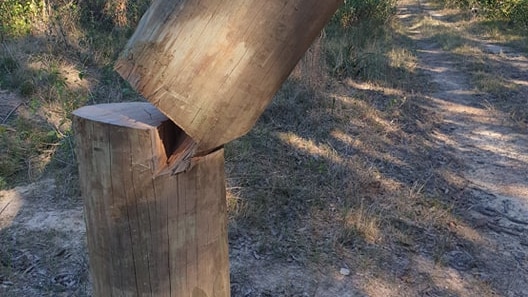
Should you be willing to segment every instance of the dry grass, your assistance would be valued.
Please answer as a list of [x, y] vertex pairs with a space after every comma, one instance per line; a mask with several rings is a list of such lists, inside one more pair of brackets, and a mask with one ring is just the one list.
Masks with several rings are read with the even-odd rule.
[[[421, 34], [440, 44], [443, 50], [448, 51], [454, 50], [467, 44], [468, 40], [464, 38], [464, 36], [460, 34], [460, 30], [457, 26], [453, 26], [453, 23], [441, 20], [428, 15], [421, 17], [421, 19], [414, 25], [413, 29], [420, 30]], [[465, 24], [469, 22], [462, 20], [457, 24]]]
[[[443, 254], [455, 245], [457, 239], [450, 236], [446, 227], [454, 219], [453, 203], [445, 193], [458, 191], [436, 171], [447, 161], [455, 165], [456, 161], [437, 149], [427, 138], [436, 125], [437, 118], [423, 107], [423, 98], [408, 86], [411, 90], [379, 86], [379, 77], [369, 83], [350, 79], [339, 82], [325, 76], [320, 77], [328, 84], [313, 83], [313, 74], [302, 74], [306, 67], [302, 64], [281, 90], [255, 127], [248, 135], [226, 146], [229, 202], [231, 216], [230, 235], [234, 242], [243, 238], [255, 238], [257, 252], [275, 260], [295, 261], [311, 267], [339, 262], [367, 274], [383, 274], [387, 266], [394, 266], [392, 254], [399, 251], [421, 251], [433, 261], [439, 262]], [[408, 75], [404, 80], [421, 79], [420, 73], [410, 77], [416, 70], [416, 60], [411, 49], [399, 44], [388, 51], [384, 62]], [[400, 85], [400, 75], [383, 81], [383, 85]], [[320, 59], [315, 69], [325, 69], [324, 60]], [[373, 50], [372, 42], [366, 50]]]
[[[510, 57], [504, 52], [513, 51], [527, 52], [528, 41], [525, 29], [512, 26], [500, 21], [488, 21], [481, 17], [473, 17], [466, 11], [444, 9], [436, 11], [436, 15], [423, 15], [414, 25], [411, 30], [420, 30], [421, 35], [440, 45], [444, 51], [453, 53], [458, 59], [457, 67], [470, 74], [471, 83], [476, 91], [480, 93], [482, 98], [482, 104], [510, 114], [512, 118], [522, 126], [524, 122], [528, 122], [528, 117], [524, 109], [515, 108], [526, 103], [523, 95], [528, 89], [518, 78], [522, 76], [523, 62], [516, 62], [516, 57]], [[509, 65], [500, 62], [501, 58], [511, 60]], [[480, 40], [491, 40], [491, 45], [484, 45]], [[501, 56], [495, 59], [489, 52]]]
[[[467, 220], [456, 214], [465, 205], [460, 196], [465, 186], [463, 177], [459, 175], [461, 165], [449, 147], [441, 147], [435, 139], [441, 119], [430, 109], [427, 94], [431, 85], [420, 69], [413, 42], [401, 24], [394, 20], [384, 31], [360, 26], [344, 35], [331, 35], [329, 29], [318, 39], [249, 134], [226, 145], [226, 161], [230, 244], [244, 246], [269, 262], [296, 264], [311, 270], [331, 270], [337, 267], [350, 267], [356, 286], [370, 296], [420, 296], [492, 296], [492, 290], [485, 281], [468, 284], [455, 277], [448, 256], [458, 250], [477, 251], [483, 240]], [[10, 162], [0, 163], [0, 174], [8, 181], [6, 188], [38, 178], [44, 173], [56, 174], [63, 184], [58, 191], [71, 198], [75, 182], [75, 167], [71, 149], [69, 112], [82, 104], [140, 99], [112, 70], [112, 62], [127, 34], [112, 32], [104, 37], [74, 25], [73, 17], [68, 22], [54, 25], [50, 34], [2, 43], [0, 66], [9, 68], [11, 77], [1, 77], [2, 87], [19, 93], [20, 108], [0, 126], [2, 156], [10, 156]], [[411, 30], [419, 30], [429, 38], [460, 58], [460, 66], [472, 71], [475, 84], [483, 92], [491, 94], [518, 94], [526, 89], [513, 86], [506, 77], [497, 80], [481, 49], [448, 23], [424, 16]], [[242, 273], [233, 273], [233, 282], [244, 283], [250, 280]], [[462, 16], [458, 25], [475, 27], [475, 22]], [[8, 235], [0, 233], [0, 240], [5, 241]], [[474, 292], [467, 292], [467, 286], [478, 289]], [[47, 144], [35, 147], [33, 143]]]
[[[88, 103], [140, 100], [139, 96], [112, 70], [112, 64], [129, 33], [124, 29], [113, 30], [89, 27], [83, 20], [81, 8], [72, 2], [64, 3], [59, 1], [43, 2], [34, 1], [26, 3], [41, 3], [39, 14], [31, 15], [31, 34], [25, 36], [2, 38], [0, 46], [0, 88], [17, 94], [16, 97], [5, 98], [5, 104], [0, 104], [0, 122], [3, 126], [0, 130], [0, 156], [2, 160], [0, 167], [0, 188], [7, 188], [37, 180], [45, 174], [53, 174], [60, 178], [75, 176], [76, 167], [72, 147], [70, 118], [73, 110]], [[75, 182], [68, 187], [76, 188]]]
[[[252, 132], [227, 146], [227, 160], [232, 242], [246, 238], [256, 238], [258, 251], [274, 261], [284, 260], [298, 262], [311, 267], [316, 266], [340, 265], [353, 268], [353, 272], [362, 275], [359, 287], [370, 296], [413, 296], [423, 283], [429, 284], [429, 295], [492, 296], [496, 293], [488, 283], [474, 280], [466, 284], [453, 272], [451, 258], [461, 248], [475, 254], [484, 241], [467, 220], [456, 215], [466, 202], [458, 199], [466, 185], [463, 177], [458, 174], [462, 165], [449, 149], [439, 147], [432, 136], [441, 120], [428, 106], [427, 97], [420, 92], [427, 91], [427, 80], [417, 67], [417, 60], [411, 43], [404, 39], [381, 40], [366, 42], [364, 47], [354, 47], [354, 57], [347, 49], [348, 40], [332, 40], [331, 35], [326, 41], [327, 58], [334, 59], [326, 66], [319, 66], [314, 69], [328, 68], [342, 80], [321, 79], [328, 83], [312, 85], [314, 74], [296, 74], [285, 85]], [[481, 50], [455, 28], [441, 22], [425, 18], [414, 29], [424, 30], [429, 38], [467, 61], [483, 60]], [[513, 90], [505, 81], [494, 87], [474, 72], [473, 78], [489, 88], [486, 92]], [[405, 266], [411, 262], [423, 265], [418, 270]], [[356, 73], [362, 79], [342, 78]], [[361, 73], [363, 65], [375, 73]], [[459, 17], [462, 23], [472, 24], [466, 17]], [[394, 32], [403, 30], [397, 25]], [[353, 64], [357, 60], [364, 64]]]
[[512, 94], [518, 90], [518, 86], [514, 83], [507, 79], [498, 75], [483, 71], [477, 71], [473, 73], [473, 77], [476, 86], [479, 91], [493, 95], [494, 97], [504, 99], [509, 98]]

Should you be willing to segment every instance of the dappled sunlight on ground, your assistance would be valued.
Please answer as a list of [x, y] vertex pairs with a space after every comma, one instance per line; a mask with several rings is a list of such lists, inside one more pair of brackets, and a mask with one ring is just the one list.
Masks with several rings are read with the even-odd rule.
[[14, 188], [16, 189], [0, 191], [0, 231], [5, 228], [10, 226], [13, 221], [17, 215], [20, 209], [24, 206], [24, 202], [19, 192], [19, 188]]
[[14, 224], [18, 224], [29, 230], [36, 231], [46, 231], [53, 230], [63, 232], [71, 232], [76, 234], [76, 236], [83, 236], [85, 231], [84, 220], [81, 206], [70, 210], [66, 209], [54, 208], [53, 205], [45, 206], [46, 202], [53, 198], [52, 196], [55, 190], [55, 180], [49, 179], [45, 179], [35, 183], [25, 186], [21, 186], [8, 190], [0, 191], [0, 232], [3, 228], [7, 228]]
[[381, 86], [375, 84], [371, 82], [353, 80], [353, 79], [348, 78], [343, 82], [347, 85], [355, 89], [359, 90], [363, 90], [367, 91], [370, 90], [382, 93], [387, 95], [404, 96], [405, 96], [405, 92], [402, 90], [397, 88], [393, 88]]
[[37, 59], [26, 64], [26, 67], [39, 75], [46, 75], [46, 72], [53, 72], [50, 74], [59, 75], [64, 79], [65, 86], [74, 91], [89, 91], [93, 86], [92, 78], [86, 77], [84, 72], [78, 69], [78, 66], [64, 59], [60, 60], [54, 57], [46, 61], [46, 58]]
[[401, 293], [401, 287], [397, 284], [387, 282], [385, 279], [373, 276], [368, 276], [367, 278], [363, 279], [359, 282], [361, 287], [369, 297], [376, 297], [397, 296], [403, 296]]
[[[440, 112], [446, 114], [445, 122], [454, 126], [458, 130], [465, 130], [462, 143], [452, 136], [446, 135], [439, 131], [435, 131], [433, 135], [437, 140], [456, 147], [461, 151], [470, 154], [485, 156], [489, 156], [487, 162], [479, 165], [473, 165], [472, 173], [467, 177], [475, 183], [493, 190], [499, 194], [506, 195], [523, 199], [528, 196], [528, 185], [522, 175], [526, 173], [524, 168], [528, 165], [528, 156], [524, 151], [527, 140], [525, 136], [515, 132], [506, 126], [503, 119], [508, 116], [496, 110], [491, 111], [486, 108], [473, 107], [462, 103], [458, 103], [437, 98], [430, 99], [440, 108]], [[504, 170], [504, 168], [508, 168], [507, 172], [513, 177], [508, 177], [504, 174], [495, 174], [495, 172]], [[467, 96], [472, 95], [460, 91], [459, 96]], [[444, 96], [447, 96], [448, 92], [444, 92]]]
[[523, 86], [528, 87], [528, 81], [523, 80], [519, 80], [513, 79], [510, 81], [515, 84]]
[[[507, 51], [491, 55], [485, 48], [461, 38], [446, 51], [436, 37], [441, 32], [447, 44], [455, 27], [472, 21], [452, 10], [429, 14], [412, 0], [408, 10], [398, 16], [408, 27], [398, 32], [406, 41], [380, 51], [391, 68], [406, 68], [402, 82], [393, 83], [377, 80], [366, 82], [345, 76], [338, 79], [319, 73], [326, 71], [322, 36], [290, 77], [253, 129], [246, 135], [226, 145], [226, 181], [232, 296], [397, 297], [447, 296], [456, 297], [525, 296], [528, 254], [527, 246], [528, 188], [527, 177], [528, 160], [526, 132], [510, 121], [510, 112], [494, 104], [492, 94], [478, 88], [468, 73], [477, 70], [496, 83], [497, 92], [506, 102], [528, 85], [524, 70], [528, 66], [521, 58], [509, 58]], [[66, 178], [53, 182], [34, 184], [31, 191], [20, 188], [0, 192], [0, 270], [2, 266], [2, 252], [16, 260], [35, 254], [27, 266], [5, 266], [7, 273], [0, 271], [0, 293], [3, 279], [11, 281], [10, 289], [31, 285], [30, 277], [45, 282], [65, 273], [55, 263], [73, 265], [67, 269], [76, 282], [73, 286], [88, 286], [82, 211], [77, 196], [57, 193], [61, 187], [71, 187]], [[94, 76], [84, 77], [83, 69], [70, 62], [53, 59], [48, 62], [35, 60], [26, 65], [31, 73], [57, 79], [55, 87], [67, 86], [69, 98], [82, 92], [90, 102], [122, 100], [127, 87], [110, 75], [111, 67]], [[69, 129], [68, 118], [64, 119], [64, 107], [59, 100], [35, 107], [46, 113], [44, 123], [58, 132]], [[18, 115], [31, 116], [30, 103], [18, 101], [0, 110], [0, 121], [17, 106]], [[509, 71], [493, 71], [507, 59], [515, 65], [514, 79], [507, 78]], [[49, 146], [53, 160], [75, 165], [73, 156], [56, 156], [55, 147]], [[76, 200], [71, 204], [60, 205], [67, 199]], [[390, 71], [388, 80], [399, 80]], [[505, 82], [515, 84], [517, 88], [510, 88]], [[82, 290], [77, 296], [89, 296]], [[15, 126], [8, 133], [18, 133]]]
[[[444, 296], [450, 296], [453, 294], [457, 294], [454, 296], [465, 297], [475, 296], [473, 297], [486, 296], [483, 291], [485, 288], [479, 284], [470, 282], [471, 278], [450, 267], [446, 267], [437, 263], [435, 263], [431, 260], [418, 255], [413, 258], [413, 263], [421, 275], [428, 278], [436, 287], [427, 286], [421, 290], [426, 294], [433, 294], [433, 296], [437, 294]], [[463, 257], [463, 251], [452, 254], [455, 255], [459, 254]]]
[[[498, 121], [495, 116], [485, 109], [481, 107], [476, 107], [470, 106], [464, 103], [459, 103], [449, 100], [436, 97], [427, 97], [433, 104], [434, 102], [433, 108], [444, 112], [456, 114], [466, 116], [470, 116], [473, 121], [481, 122]], [[471, 96], [476, 94], [473, 91], [455, 90], [452, 91], [445, 91], [445, 97], [450, 97], [450, 95], [457, 96]], [[456, 122], [460, 125], [464, 125], [464, 122]], [[446, 120], [451, 120], [447, 118]]]
[[524, 209], [528, 209], [528, 184], [520, 182], [516, 183], [512, 183], [500, 181], [491, 181], [487, 183], [485, 182], [480, 182], [480, 184], [484, 186], [497, 192], [498, 194], [507, 196], [508, 197], [516, 197], [525, 201]]
[[326, 158], [336, 163], [341, 164], [345, 162], [329, 145], [320, 145], [316, 144], [313, 140], [305, 139], [299, 136], [292, 133], [279, 133], [278, 135], [281, 140], [299, 150], [303, 151], [312, 155]]
[[369, 156], [385, 160], [392, 163], [396, 166], [408, 166], [408, 164], [403, 160], [392, 155], [388, 154], [384, 154], [374, 149], [367, 143], [366, 143], [359, 138], [353, 138], [351, 135], [347, 134], [340, 130], [335, 130], [331, 131], [331, 136], [350, 147], [351, 149], [359, 151], [363, 154]]
[[490, 244], [490, 240], [488, 239], [475, 229], [475, 227], [470, 225], [462, 219], [453, 217], [449, 224], [449, 230], [458, 236], [476, 245], [487, 246]]

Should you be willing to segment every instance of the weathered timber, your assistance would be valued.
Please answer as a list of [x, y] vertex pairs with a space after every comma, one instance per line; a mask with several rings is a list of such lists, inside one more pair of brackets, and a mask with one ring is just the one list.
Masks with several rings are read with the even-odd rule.
[[154, 1], [143, 17], [116, 65], [116, 70], [137, 90], [181, 128], [198, 144], [198, 151], [207, 151], [222, 145], [244, 134], [249, 131], [281, 85], [343, 0], [337, 0], [165, 0]]
[[179, 147], [185, 146], [187, 141], [178, 128], [160, 112], [149, 103], [123, 103], [88, 106], [74, 112], [74, 125], [81, 189], [84, 202], [90, 263], [95, 297], [136, 296], [165, 297], [230, 297], [223, 148], [218, 149], [204, 156], [194, 156], [186, 170], [174, 175], [171, 160], [178, 157]]

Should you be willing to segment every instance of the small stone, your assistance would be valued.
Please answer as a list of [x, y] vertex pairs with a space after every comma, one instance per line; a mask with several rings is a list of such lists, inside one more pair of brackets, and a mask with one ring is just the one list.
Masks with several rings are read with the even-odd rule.
[[253, 255], [256, 260], [260, 260], [262, 257], [255, 251], [253, 251]]
[[350, 275], [350, 270], [346, 268], [341, 268], [340, 270], [340, 274], [346, 276]]

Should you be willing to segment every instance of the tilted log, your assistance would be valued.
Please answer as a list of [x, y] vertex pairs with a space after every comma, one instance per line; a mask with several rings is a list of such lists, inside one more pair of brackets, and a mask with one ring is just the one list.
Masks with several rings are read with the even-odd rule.
[[79, 165], [80, 181], [86, 219], [89, 257], [95, 297], [128, 296], [171, 297], [230, 297], [230, 292], [223, 148], [216, 150], [204, 156], [192, 158], [187, 171], [174, 175], [172, 166], [179, 166], [169, 161], [175, 148], [182, 145], [179, 128], [149, 103], [122, 103], [87, 106], [75, 111], [73, 120], [76, 142], [76, 152]]
[[156, 0], [143, 17], [116, 65], [116, 70], [139, 92], [188, 134], [198, 146], [198, 151], [208, 151], [224, 144], [248, 132], [269, 103], [273, 96], [343, 0]]

